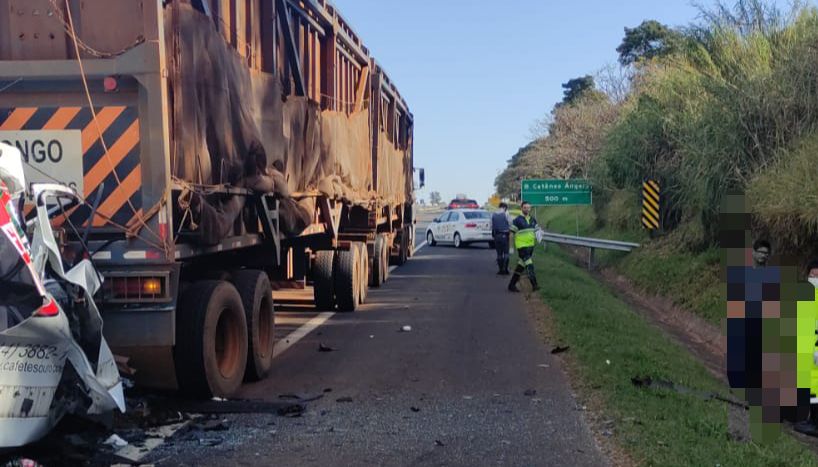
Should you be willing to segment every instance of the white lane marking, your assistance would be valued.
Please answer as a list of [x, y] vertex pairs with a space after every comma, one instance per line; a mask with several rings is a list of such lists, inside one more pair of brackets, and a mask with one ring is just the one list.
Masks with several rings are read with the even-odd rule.
[[[275, 358], [281, 355], [287, 350], [335, 315], [335, 312], [323, 312], [298, 328], [290, 334], [282, 338], [274, 345], [273, 356]], [[424, 241], [416, 247], [413, 253], [416, 253], [426, 246], [427, 242]], [[390, 266], [390, 272], [394, 271], [398, 266]]]
[[303, 325], [287, 336], [279, 340], [274, 346], [273, 355], [274, 358], [279, 356], [328, 320], [336, 314], [333, 312], [323, 312]]

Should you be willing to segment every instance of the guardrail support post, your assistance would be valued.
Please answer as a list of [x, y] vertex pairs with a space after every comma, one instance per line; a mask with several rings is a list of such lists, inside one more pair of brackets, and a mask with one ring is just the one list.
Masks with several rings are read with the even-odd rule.
[[593, 271], [594, 265], [594, 256], [595, 248], [589, 248], [588, 269], [589, 271]]

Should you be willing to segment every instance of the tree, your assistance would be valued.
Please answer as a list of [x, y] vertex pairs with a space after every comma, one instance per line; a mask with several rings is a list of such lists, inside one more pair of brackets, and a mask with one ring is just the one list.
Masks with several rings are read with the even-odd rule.
[[566, 105], [570, 105], [581, 97], [596, 91], [595, 86], [595, 81], [593, 77], [589, 75], [572, 79], [562, 85], [564, 92], [564, 97], [562, 103], [557, 106]]
[[430, 205], [438, 205], [441, 203], [442, 199], [440, 193], [436, 191], [434, 191], [429, 194]]
[[682, 39], [682, 34], [654, 20], [646, 20], [635, 28], [625, 28], [625, 35], [622, 42], [616, 50], [619, 54], [619, 60], [622, 65], [626, 66], [674, 53], [678, 49]]

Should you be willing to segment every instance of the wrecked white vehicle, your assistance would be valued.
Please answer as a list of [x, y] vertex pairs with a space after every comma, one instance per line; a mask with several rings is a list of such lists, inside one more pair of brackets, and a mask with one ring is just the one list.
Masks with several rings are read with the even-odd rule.
[[31, 189], [36, 207], [36, 217], [27, 225], [34, 230], [29, 243], [20, 211], [26, 186], [20, 151], [0, 143], [0, 272], [0, 447], [17, 447], [36, 441], [46, 435], [66, 413], [98, 414], [125, 407], [122, 385], [112, 353], [102, 336], [102, 319], [92, 298], [101, 285], [101, 277], [89, 260], [83, 259], [69, 265], [64, 261], [49, 220], [48, 204], [76, 198], [74, 192], [60, 185], [34, 185]]

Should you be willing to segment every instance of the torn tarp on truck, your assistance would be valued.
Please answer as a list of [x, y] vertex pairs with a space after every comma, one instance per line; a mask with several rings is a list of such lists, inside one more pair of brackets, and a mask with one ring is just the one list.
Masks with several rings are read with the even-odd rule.
[[[411, 149], [396, 149], [382, 130], [379, 141], [377, 174], [373, 174], [372, 123], [369, 109], [363, 109], [350, 114], [322, 109], [317, 102], [302, 96], [283, 96], [282, 75], [254, 70], [247, 66], [247, 61], [226, 41], [212, 20], [188, 4], [180, 3], [175, 9], [165, 8], [165, 31], [168, 44], [175, 44], [174, 53], [170, 55], [173, 92], [173, 130], [171, 169], [173, 177], [182, 183], [210, 186], [222, 184], [280, 195], [281, 229], [286, 236], [297, 236], [310, 224], [314, 206], [312, 200], [294, 200], [291, 193], [317, 193], [364, 207], [375, 200], [396, 205], [412, 201]], [[230, 196], [211, 196], [194, 201], [191, 219], [200, 232], [199, 242], [212, 245], [225, 237], [243, 209]]]
[[[49, 222], [46, 204], [38, 202], [32, 242], [29, 246], [16, 210], [15, 199], [25, 185], [22, 171], [17, 172], [11, 159], [20, 158], [19, 152], [7, 146], [0, 146], [0, 447], [16, 447], [36, 441], [49, 432], [66, 413], [87, 414], [100, 414], [117, 408], [124, 411], [123, 389], [112, 353], [102, 336], [102, 319], [92, 298], [101, 285], [100, 277], [89, 260], [83, 260], [70, 268], [66, 268]], [[35, 200], [43, 193], [35, 184]]]

